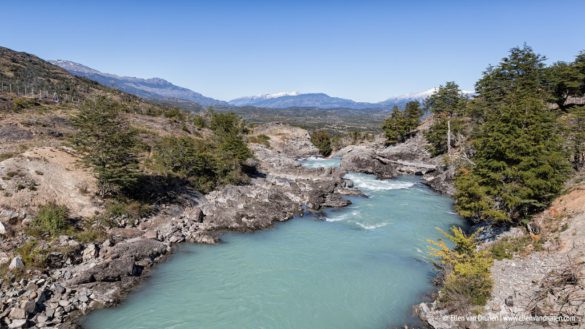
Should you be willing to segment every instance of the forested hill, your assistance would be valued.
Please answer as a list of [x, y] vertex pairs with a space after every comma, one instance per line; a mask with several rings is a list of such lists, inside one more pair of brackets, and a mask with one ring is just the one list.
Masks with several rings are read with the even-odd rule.
[[25, 95], [56, 99], [69, 100], [82, 98], [87, 95], [104, 89], [96, 83], [88, 80], [76, 78], [61, 68], [53, 65], [33, 55], [27, 53], [14, 51], [7, 48], [0, 47], [0, 91], [13, 93], [18, 96]]

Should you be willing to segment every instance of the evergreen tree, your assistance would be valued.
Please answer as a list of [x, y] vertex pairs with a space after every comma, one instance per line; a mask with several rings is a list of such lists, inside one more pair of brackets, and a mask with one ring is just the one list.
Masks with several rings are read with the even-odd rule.
[[210, 127], [215, 133], [216, 144], [215, 151], [216, 166], [215, 168], [220, 184], [239, 184], [247, 181], [247, 177], [244, 173], [242, 168], [245, 161], [253, 156], [252, 152], [248, 147], [243, 138], [243, 134], [247, 131], [242, 119], [234, 113], [219, 113], [211, 111]]
[[399, 106], [394, 106], [389, 117], [385, 119], [384, 123], [382, 128], [383, 128], [387, 140], [387, 144], [395, 144], [403, 141], [406, 130], [406, 122], [404, 114], [398, 107]]
[[454, 135], [462, 132], [461, 126], [462, 124], [460, 118], [464, 115], [467, 102], [467, 98], [464, 96], [459, 87], [455, 82], [447, 82], [445, 85], [438, 88], [437, 92], [428, 97], [425, 102], [425, 107], [433, 113], [433, 124], [425, 136], [430, 144], [430, 152], [435, 156], [447, 152], [449, 155], [451, 147], [455, 145]]
[[[425, 137], [429, 143], [428, 150], [433, 157], [448, 153], [449, 149], [448, 143], [450, 142], [450, 147], [455, 147], [457, 140], [455, 137], [461, 135], [465, 130], [465, 126], [463, 118], [453, 118], [449, 119], [446, 115], [441, 115], [433, 117], [433, 123], [425, 133]], [[451, 138], [446, 137], [451, 135]]]
[[578, 93], [577, 92], [577, 96], [581, 96], [585, 95], [585, 50], [581, 51], [572, 64], [576, 71], [579, 78], [580, 77], [581, 79], [581, 86]]
[[568, 137], [570, 145], [570, 150], [573, 168], [576, 170], [581, 170], [585, 165], [585, 105], [571, 109], [569, 117], [568, 129]]
[[219, 151], [221, 156], [227, 159], [234, 159], [240, 163], [252, 157], [252, 153], [243, 139], [242, 135], [246, 130], [244, 122], [235, 113], [220, 113], [212, 112], [211, 118], [210, 127], [214, 132], [216, 136]]
[[163, 138], [154, 145], [153, 150], [153, 158], [156, 170], [160, 173], [169, 176], [176, 176], [187, 180], [193, 185], [201, 191], [208, 191], [215, 187], [217, 179], [216, 172], [216, 164], [210, 151], [210, 147], [189, 137], [178, 137], [171, 136]]
[[546, 67], [547, 79], [547, 83], [549, 87], [549, 91], [551, 94], [551, 100], [558, 105], [561, 110], [566, 110], [565, 103], [569, 96], [576, 96], [581, 94], [581, 90], [585, 79], [585, 72], [579, 72], [577, 65], [570, 63], [558, 62], [547, 68]]
[[405, 106], [404, 115], [406, 120], [407, 133], [409, 134], [417, 128], [420, 122], [420, 120], [423, 114], [423, 111], [418, 101], [409, 101]]
[[529, 46], [525, 45], [522, 47], [516, 47], [511, 49], [508, 57], [503, 58], [499, 65], [495, 67], [491, 66], [484, 72], [483, 76], [476, 84], [475, 89], [484, 105], [492, 106], [505, 100], [510, 93], [517, 93], [521, 91], [528, 91], [545, 95], [547, 90], [545, 86], [546, 76], [546, 72], [543, 70], [545, 57], [535, 53]]
[[99, 192], [103, 196], [117, 193], [124, 189], [129, 187], [136, 182], [138, 170], [138, 160], [135, 152], [136, 140], [135, 132], [120, 115], [120, 104], [104, 97], [88, 100], [80, 107], [79, 112], [72, 120], [78, 131], [73, 138], [73, 143], [79, 152], [81, 152], [86, 162], [93, 167], [97, 175]]
[[418, 101], [411, 101], [406, 104], [404, 112], [397, 107], [399, 106], [394, 106], [389, 117], [384, 120], [383, 129], [387, 140], [387, 144], [394, 144], [404, 142], [413, 132], [418, 126], [420, 122], [420, 118], [422, 117], [422, 110]]
[[[472, 158], [474, 165], [469, 169], [461, 170], [456, 180], [456, 208], [462, 216], [479, 220], [506, 221], [518, 222], [531, 214], [544, 208], [561, 189], [569, 168], [556, 120], [555, 112], [548, 109], [545, 101], [548, 97], [544, 90], [542, 57], [533, 53], [531, 49], [526, 47], [511, 49], [510, 56], [501, 61], [499, 66], [488, 70], [477, 84], [479, 92], [477, 106], [483, 106], [482, 121], [472, 143], [474, 151]], [[495, 76], [503, 80], [498, 82]], [[509, 88], [501, 88], [504, 84]]]

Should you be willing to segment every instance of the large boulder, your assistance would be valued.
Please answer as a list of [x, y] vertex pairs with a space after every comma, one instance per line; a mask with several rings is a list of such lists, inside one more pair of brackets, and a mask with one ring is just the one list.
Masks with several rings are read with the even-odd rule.
[[357, 172], [373, 174], [383, 179], [392, 178], [398, 175], [398, 170], [397, 166], [387, 162], [383, 159], [379, 157], [374, 149], [368, 146], [354, 146], [345, 152], [340, 165], [341, 169], [346, 172]]
[[270, 148], [278, 153], [282, 153], [292, 158], [302, 158], [319, 154], [318, 149], [312, 144], [310, 135], [308, 131], [302, 128], [290, 126], [285, 124], [275, 123], [269, 123], [271, 124], [261, 125], [254, 129], [254, 135], [265, 135], [269, 137]]
[[227, 230], [250, 231], [268, 227], [275, 221], [283, 221], [291, 218], [296, 214], [300, 213], [300, 208], [298, 204], [294, 202], [282, 191], [277, 187], [270, 188], [254, 185], [247, 186], [229, 186], [221, 190], [210, 193], [206, 196], [207, 201], [202, 208], [205, 215], [203, 222], [206, 229], [215, 230]]
[[120, 281], [128, 277], [133, 277], [140, 276], [144, 270], [145, 264], [152, 264], [154, 260], [168, 251], [168, 247], [164, 244], [156, 240], [139, 238], [128, 241], [125, 241], [117, 244], [107, 251], [105, 257], [107, 257], [105, 261], [94, 266], [79, 272], [73, 280], [73, 284], [80, 284], [94, 282], [113, 282]]

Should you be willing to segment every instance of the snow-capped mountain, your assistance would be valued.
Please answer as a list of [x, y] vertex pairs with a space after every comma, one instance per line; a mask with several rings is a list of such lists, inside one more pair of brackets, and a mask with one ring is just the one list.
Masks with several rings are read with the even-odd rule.
[[[302, 93], [295, 91], [273, 93], [237, 98], [227, 102], [207, 97], [184, 87], [177, 86], [161, 78], [152, 78], [148, 79], [118, 76], [114, 74], [104, 73], [84, 65], [75, 62], [64, 60], [49, 61], [55, 65], [59, 66], [73, 74], [93, 80], [110, 87], [116, 89], [145, 98], [161, 101], [193, 102], [203, 106], [251, 106], [261, 108], [269, 108], [282, 109], [286, 108], [351, 109], [357, 110], [374, 109], [390, 109], [395, 105], [402, 108], [407, 102], [414, 100], [421, 101], [436, 92], [437, 88], [433, 88], [420, 92], [406, 94], [390, 98], [381, 102], [360, 102], [348, 99], [330, 96], [324, 93]], [[473, 92], [464, 91], [463, 92], [472, 96]]]
[[437, 92], [438, 89], [439, 88], [435, 87], [421, 92], [410, 93], [402, 95], [395, 97], [395, 99], [417, 99], [426, 98]]
[[[377, 103], [379, 106], [390, 108], [396, 105], [397, 106], [402, 107], [407, 103], [411, 101], [418, 101], [422, 102], [428, 97], [432, 95], [437, 92], [438, 88], [435, 87], [421, 92], [417, 92], [413, 93], [405, 94], [387, 99], [387, 100]], [[473, 96], [475, 92], [463, 90], [462, 93], [467, 96]]]
[[186, 88], [180, 87], [160, 78], [156, 78], [144, 79], [140, 78], [119, 76], [114, 74], [104, 73], [81, 64], [65, 60], [54, 60], [49, 62], [66, 70], [74, 75], [87, 78], [98, 82], [106, 86], [145, 98], [162, 101], [169, 100], [191, 101], [203, 106], [214, 106], [221, 105], [228, 106], [226, 102], [210, 98]]
[[420, 92], [406, 94], [390, 98], [381, 102], [374, 103], [364, 102], [359, 102], [348, 99], [333, 97], [323, 93], [312, 93], [284, 92], [239, 98], [229, 101], [229, 104], [236, 106], [252, 106], [264, 108], [280, 108], [303, 107], [321, 108], [325, 109], [334, 108], [363, 109], [371, 109], [390, 108], [396, 105], [400, 107], [404, 106], [407, 102], [415, 100], [421, 101], [436, 92], [438, 88], [433, 88]]
[[266, 108], [275, 108], [308, 107], [328, 109], [329, 108], [340, 108], [363, 109], [376, 107], [373, 103], [357, 102], [352, 100], [335, 97], [330, 96], [324, 93], [309, 93], [287, 92], [279, 92], [281, 93], [267, 94], [263, 95], [239, 98], [229, 101], [230, 104], [236, 106], [252, 106]]

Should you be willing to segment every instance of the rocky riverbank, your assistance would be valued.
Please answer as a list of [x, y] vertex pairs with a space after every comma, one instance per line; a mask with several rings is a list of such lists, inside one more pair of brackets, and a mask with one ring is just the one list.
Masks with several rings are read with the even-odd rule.
[[422, 176], [422, 181], [434, 190], [444, 194], [450, 195], [454, 194], [453, 179], [454, 173], [445, 166], [443, 157], [432, 157], [427, 150], [427, 143], [421, 131], [418, 131], [414, 136], [403, 143], [389, 146], [385, 146], [385, 139], [379, 136], [374, 141], [357, 145], [351, 145], [335, 152], [333, 156], [342, 157], [341, 168], [344, 172], [359, 172], [373, 174], [382, 179], [386, 179], [404, 175], [415, 175]]
[[[585, 320], [585, 229], [585, 185], [581, 183], [569, 183], [566, 193], [555, 200], [549, 209], [534, 218], [528, 228], [484, 227], [480, 248], [489, 248], [498, 243], [522, 250], [502, 259], [496, 259], [491, 269], [491, 274], [494, 284], [491, 297], [485, 307], [476, 310], [449, 312], [436, 302], [417, 305], [414, 310], [426, 324], [433, 328], [542, 328], [546, 327], [567, 328], [580, 328]], [[334, 156], [342, 157], [341, 169], [346, 172], [353, 171], [374, 174], [381, 178], [390, 178], [405, 174], [422, 176], [422, 181], [436, 191], [450, 195], [455, 192], [453, 184], [454, 172], [444, 165], [443, 157], [432, 158], [426, 150], [426, 142], [420, 130], [414, 137], [401, 144], [386, 146], [382, 137], [370, 143], [349, 146], [336, 152]]]
[[[173, 203], [158, 205], [157, 215], [144, 217], [134, 221], [120, 221], [118, 226], [109, 230], [107, 239], [99, 243], [83, 243], [70, 236], [62, 236], [56, 241], [51, 241], [51, 252], [48, 256], [48, 268], [42, 271], [25, 270], [22, 257], [15, 249], [27, 237], [22, 231], [30, 217], [26, 212], [5, 209], [0, 212], [0, 251], [0, 261], [9, 273], [10, 279], [0, 280], [0, 327], [15, 328], [57, 327], [66, 328], [78, 327], [79, 318], [94, 309], [116, 305], [138, 284], [144, 280], [153, 266], [171, 254], [174, 245], [186, 241], [198, 243], [218, 243], [222, 231], [252, 231], [269, 227], [275, 222], [287, 220], [306, 211], [318, 211], [325, 207], [341, 207], [350, 203], [342, 197], [347, 193], [355, 193], [343, 179], [341, 171], [329, 169], [310, 169], [301, 167], [296, 159], [318, 153], [310, 143], [308, 133], [299, 128], [278, 125], [257, 128], [259, 133], [267, 135], [273, 143], [269, 146], [257, 144], [251, 145], [257, 160], [258, 172], [249, 185], [225, 187], [203, 196], [195, 191], [183, 190]], [[66, 176], [80, 177], [78, 184], [91, 180], [91, 176], [75, 175], [83, 172], [71, 165], [65, 170], [59, 170], [64, 165], [58, 164], [64, 157], [63, 150], [48, 148], [40, 151], [52, 154], [53, 158], [39, 157], [39, 163], [54, 165], [50, 178], [67, 182]], [[0, 172], [4, 174], [14, 166], [19, 167], [23, 179], [36, 170], [49, 170], [45, 167], [30, 167], [29, 163], [35, 163], [32, 153], [15, 159], [10, 163], [3, 163]], [[74, 215], [82, 215], [93, 203], [82, 204], [86, 194], [79, 192], [80, 188], [61, 186], [65, 202], [78, 201], [79, 209], [74, 210]]]
[[496, 260], [491, 269], [493, 284], [492, 295], [485, 306], [466, 315], [478, 316], [480, 321], [464, 317], [451, 317], [451, 315], [462, 315], [449, 313], [440, 307], [437, 302], [420, 304], [416, 309], [422, 320], [434, 328], [582, 328], [585, 317], [585, 184], [574, 185], [563, 195], [556, 199], [548, 209], [534, 218], [531, 224], [531, 233], [518, 227], [501, 234], [493, 241], [484, 242], [479, 248], [488, 248], [493, 245], [504, 241], [518, 245], [526, 244], [527, 247], [510, 257]]

